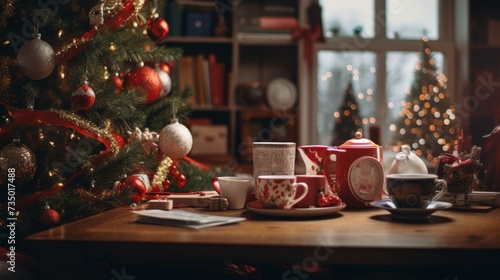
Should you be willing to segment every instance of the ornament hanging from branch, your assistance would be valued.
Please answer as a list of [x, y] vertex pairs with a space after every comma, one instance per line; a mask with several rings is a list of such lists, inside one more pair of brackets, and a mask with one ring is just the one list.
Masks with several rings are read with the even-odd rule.
[[169, 32], [169, 27], [167, 22], [165, 19], [161, 18], [157, 12], [157, 1], [155, 0], [151, 3], [151, 15], [149, 20], [148, 20], [146, 28], [148, 36], [154, 41], [156, 42], [160, 42], [162, 41], [168, 36]]
[[14, 138], [12, 143], [4, 147], [0, 152], [0, 184], [4, 184], [8, 182], [19, 186], [29, 182], [33, 178], [36, 171], [36, 159], [32, 150], [28, 147], [20, 142], [20, 138]]
[[42, 223], [43, 224], [48, 227], [54, 226], [58, 224], [60, 221], [60, 213], [50, 207], [48, 203], [47, 202], [44, 208], [45, 209], [40, 219]]
[[119, 11], [123, 10], [124, 6], [122, 5], [121, 1], [117, 0], [101, 0], [99, 4], [95, 5], [90, 11], [88, 17], [89, 15], [89, 21], [91, 25], [97, 28], [103, 25], [106, 19], [117, 14]]
[[17, 56], [17, 62], [24, 76], [34, 80], [41, 80], [47, 78], [54, 70], [56, 63], [56, 59], [55, 52], [51, 45], [41, 39], [41, 33], [36, 33], [33, 39], [23, 44], [19, 50]]
[[125, 176], [122, 180], [115, 182], [114, 188], [117, 193], [121, 193], [125, 187], [132, 188], [131, 201], [135, 203], [141, 202], [145, 195], [147, 191], [151, 190], [151, 186], [149, 178], [146, 174], [134, 174], [130, 176]]
[[158, 145], [160, 152], [174, 160], [180, 159], [186, 156], [190, 151], [192, 147], [193, 141], [192, 135], [188, 128], [182, 124], [180, 124], [174, 114], [174, 118], [171, 124], [169, 124], [160, 131], [158, 141]]
[[162, 85], [162, 90], [160, 95], [160, 99], [161, 98], [167, 95], [171, 91], [172, 85], [172, 81], [170, 76], [168, 72], [165, 71], [157, 65], [155, 68], [160, 78]]
[[[104, 18], [104, 22], [100, 28], [106, 28], [110, 30], [114, 30], [119, 28], [130, 20], [136, 10], [135, 0], [123, 0], [116, 8], [112, 10], [108, 17]], [[79, 37], [71, 39], [71, 42], [61, 45], [63, 46], [56, 51], [56, 59], [59, 64], [65, 64], [70, 60], [76, 55], [82, 51], [86, 43], [94, 37], [97, 31], [95, 27], [94, 27]], [[103, 13], [107, 3], [112, 6], [111, 4], [115, 2], [121, 2], [117, 0], [106, 0], [103, 9]]]
[[92, 107], [95, 101], [95, 93], [93, 89], [88, 85], [88, 81], [84, 78], [83, 84], [77, 87], [75, 91], [73, 92], [72, 97], [72, 101], [73, 107], [80, 110], [84, 110], [88, 109]]
[[162, 82], [156, 70], [148, 66], [138, 66], [126, 74], [125, 78], [124, 87], [129, 89], [134, 88], [138, 90], [146, 95], [146, 104], [150, 104], [158, 100], [162, 92], [163, 88]]

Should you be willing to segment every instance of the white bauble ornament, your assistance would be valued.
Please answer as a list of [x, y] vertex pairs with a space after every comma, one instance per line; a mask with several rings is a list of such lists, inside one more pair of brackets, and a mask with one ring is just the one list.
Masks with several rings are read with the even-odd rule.
[[23, 74], [27, 77], [34, 80], [40, 80], [49, 76], [53, 71], [56, 65], [56, 59], [55, 52], [51, 45], [41, 39], [41, 36], [38, 32], [33, 39], [23, 44], [19, 50], [17, 56], [17, 62]]
[[170, 75], [159, 67], [156, 67], [155, 70], [157, 71], [161, 81], [162, 87], [162, 91], [160, 95], [160, 98], [166, 96], [171, 91], [172, 85], [172, 81]]
[[187, 127], [181, 124], [176, 121], [166, 126], [160, 131], [158, 139], [158, 145], [160, 152], [174, 160], [179, 159], [187, 155], [190, 151], [192, 147], [193, 141], [192, 135]]

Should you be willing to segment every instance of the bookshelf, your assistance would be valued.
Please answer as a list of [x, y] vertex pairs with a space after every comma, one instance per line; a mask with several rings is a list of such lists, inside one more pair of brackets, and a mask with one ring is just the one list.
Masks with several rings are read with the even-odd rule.
[[[301, 80], [299, 75], [300, 61], [300, 42], [293, 40], [290, 26], [299, 24], [300, 0], [278, 0], [263, 1], [259, 0], [231, 1], [200, 1], [167, 0], [165, 17], [170, 27], [170, 34], [162, 44], [179, 47], [184, 50], [184, 58], [178, 61], [171, 73], [174, 88], [180, 89], [188, 83], [194, 94], [191, 122], [215, 126], [226, 125], [228, 130], [227, 149], [228, 155], [214, 155], [214, 158], [232, 158], [242, 164], [251, 162], [251, 141], [299, 141], [298, 116], [300, 91], [297, 95], [296, 101], [284, 108], [270, 106], [267, 89], [270, 83], [278, 79], [285, 79], [299, 91]], [[259, 85], [252, 91], [245, 91], [244, 85]], [[241, 93], [253, 98], [255, 102], [248, 102], [249, 98], [241, 98]], [[201, 26], [202, 30], [193, 30], [193, 26]]]
[[485, 146], [485, 140], [482, 136], [490, 133], [495, 126], [500, 124], [500, 113], [498, 109], [500, 105], [500, 89], [496, 82], [500, 77], [500, 34], [498, 30], [500, 26], [500, 16], [496, 12], [500, 7], [500, 3], [492, 0], [474, 1], [460, 1], [456, 6], [457, 25], [457, 32], [456, 39], [462, 65], [459, 78], [462, 88], [466, 89], [463, 94], [462, 111], [461, 116], [466, 118], [474, 144], [481, 146]]

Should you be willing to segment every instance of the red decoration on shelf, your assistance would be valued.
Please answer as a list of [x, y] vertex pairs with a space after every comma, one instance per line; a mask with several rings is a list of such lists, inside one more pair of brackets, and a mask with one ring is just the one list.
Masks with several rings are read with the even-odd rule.
[[160, 96], [163, 90], [163, 86], [160, 78], [156, 70], [148, 66], [141, 66], [135, 68], [128, 72], [125, 78], [125, 88], [135, 88], [142, 92], [146, 95], [146, 105], [155, 102]]
[[159, 42], [163, 40], [168, 36], [169, 32], [169, 27], [167, 22], [165, 19], [158, 17], [159, 18], [150, 19], [147, 23], [147, 33], [149, 37], [153, 40], [157, 42]]

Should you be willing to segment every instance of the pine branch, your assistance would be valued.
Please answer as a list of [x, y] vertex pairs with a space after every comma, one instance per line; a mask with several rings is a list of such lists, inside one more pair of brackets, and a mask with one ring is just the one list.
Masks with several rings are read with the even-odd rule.
[[187, 120], [192, 109], [190, 105], [186, 104], [186, 100], [192, 95], [192, 91], [188, 88], [183, 89], [185, 90], [179, 91], [174, 91], [170, 93], [165, 98], [161, 99], [154, 103], [144, 108], [144, 112], [147, 116], [146, 123], [146, 127], [153, 131], [159, 131], [165, 126], [171, 123], [175, 112], [175, 116], [181, 124]]
[[123, 178], [123, 175], [131, 175], [134, 171], [135, 173], [146, 172], [153, 173], [157, 166], [156, 161], [145, 153], [140, 143], [130, 143], [119, 151], [118, 155], [112, 159], [95, 166], [94, 167], [94, 177], [96, 181], [96, 186], [103, 189], [108, 189], [112, 187], [116, 180]]

